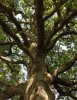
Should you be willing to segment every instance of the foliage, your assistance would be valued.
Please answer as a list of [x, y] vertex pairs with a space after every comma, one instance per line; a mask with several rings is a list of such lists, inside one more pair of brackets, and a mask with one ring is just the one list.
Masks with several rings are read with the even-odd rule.
[[[44, 54], [45, 65], [46, 63], [50, 74], [55, 76], [56, 78], [53, 83], [55, 83], [54, 86], [55, 90], [57, 90], [57, 93], [56, 91], [57, 97], [59, 92], [59, 100], [63, 100], [65, 98], [71, 100], [70, 98], [75, 99], [77, 99], [76, 95], [74, 95], [77, 91], [77, 85], [76, 87], [77, 81], [77, 76], [76, 78], [77, 72], [77, 0], [43, 0], [43, 6], [42, 10], [38, 10], [36, 5], [38, 4], [39, 7], [39, 0], [0, 0], [0, 87], [1, 91], [0, 95], [11, 86], [17, 86], [20, 84], [25, 83], [33, 62], [35, 58], [34, 58], [36, 54], [40, 56], [41, 58]], [[20, 93], [19, 96], [15, 95], [12, 98], [15, 100], [19, 100]], [[65, 83], [65, 85], [58, 81], [60, 80]], [[11, 96], [5, 96], [7, 97], [6, 99]], [[74, 91], [75, 93], [71, 92]], [[55, 74], [56, 71], [56, 76]]]

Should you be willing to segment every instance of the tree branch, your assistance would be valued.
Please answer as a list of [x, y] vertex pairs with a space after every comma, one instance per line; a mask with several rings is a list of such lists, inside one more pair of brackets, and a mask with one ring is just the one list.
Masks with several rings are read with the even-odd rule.
[[72, 98], [73, 100], [77, 100], [77, 97], [72, 94], [73, 91], [77, 91], [77, 88], [76, 88], [69, 90], [65, 90], [60, 86], [56, 84], [54, 84], [54, 86], [57, 90], [60, 95], [64, 96], [68, 96]]
[[1, 54], [0, 55], [5, 56], [10, 56], [12, 53], [12, 48], [15, 44], [16, 45], [14, 41], [13, 42], [9, 41], [11, 42], [0, 42], [0, 46], [5, 46], [5, 47], [9, 46], [8, 52], [1, 51]]
[[15, 41], [18, 47], [23, 50], [26, 54], [28, 54], [32, 60], [34, 59], [33, 56], [29, 50], [29, 48], [25, 47], [18, 37], [14, 34], [10, 28], [4, 21], [0, 20], [0, 24], [2, 27], [4, 32], [8, 35], [12, 37]]
[[4, 46], [11, 45], [15, 45], [15, 42], [0, 42], [0, 46]]
[[14, 23], [16, 27], [19, 32], [21, 31], [21, 34], [20, 34], [24, 41], [25, 46], [29, 46], [30, 45], [28, 40], [26, 36], [26, 34], [24, 34], [23, 30], [20, 24], [14, 16], [12, 12], [10, 11], [12, 10], [2, 4], [0, 2], [0, 9], [3, 9], [7, 16], [9, 20], [13, 22]]
[[63, 86], [71, 87], [75, 85], [77, 85], [77, 80], [69, 80], [60, 78], [56, 78], [55, 83]]
[[41, 54], [42, 50], [43, 52], [44, 42], [45, 36], [44, 27], [43, 14], [43, 0], [36, 0], [35, 3], [35, 8], [36, 20], [37, 26], [38, 40], [38, 45], [37, 46], [38, 50], [37, 48], [38, 54], [42, 55]]
[[23, 95], [23, 92], [25, 84], [20, 84], [16, 86], [11, 86], [7, 89], [3, 91], [4, 90], [0, 90], [0, 99], [2, 100], [11, 98], [16, 95]]
[[[50, 42], [50, 41], [56, 33], [60, 31], [64, 26], [65, 25], [70, 21], [68, 20], [70, 20], [77, 15], [77, 11], [73, 11], [67, 16], [66, 16], [63, 18], [61, 19], [60, 17], [56, 22], [56, 23], [53, 28], [52, 27], [51, 33], [45, 41], [45, 47], [47, 47]], [[57, 27], [55, 27], [56, 24]]]
[[8, 60], [6, 57], [0, 56], [0, 59], [7, 63], [16, 64], [24, 64], [26, 67], [26, 64], [24, 60], [16, 60], [18, 61]]
[[50, 14], [44, 17], [44, 21], [48, 20], [50, 17], [54, 15], [54, 13], [58, 11], [63, 4], [67, 2], [67, 0], [63, 0], [63, 2], [60, 2], [58, 6], [56, 7], [55, 8]]
[[77, 35], [77, 32], [75, 31], [65, 31], [67, 32], [63, 32], [56, 37], [47, 47], [46, 49], [47, 51], [52, 50], [54, 46], [57, 41], [58, 40], [63, 36], [69, 35], [73, 35], [71, 34], [76, 35]]
[[60, 67], [53, 72], [53, 76], [56, 77], [62, 73], [64, 73], [64, 72], [69, 70], [75, 63], [77, 60], [77, 54], [76, 54], [73, 59], [72, 59], [68, 62], [62, 67]]

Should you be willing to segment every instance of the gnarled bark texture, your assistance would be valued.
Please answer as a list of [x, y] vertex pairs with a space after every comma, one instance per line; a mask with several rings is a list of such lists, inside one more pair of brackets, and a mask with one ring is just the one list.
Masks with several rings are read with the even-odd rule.
[[29, 76], [28, 81], [27, 79], [27, 83], [25, 87], [24, 100], [55, 100], [55, 98], [54, 94], [51, 90], [47, 82], [46, 81], [46, 77], [45, 73], [46, 71], [46, 67], [44, 61], [41, 59], [38, 60], [38, 58], [37, 58], [37, 62], [34, 63], [32, 67], [32, 71], [33, 70]]

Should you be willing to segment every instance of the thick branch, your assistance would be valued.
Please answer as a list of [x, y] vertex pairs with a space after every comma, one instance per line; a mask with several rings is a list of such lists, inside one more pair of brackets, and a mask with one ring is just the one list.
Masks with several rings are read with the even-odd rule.
[[36, 0], [35, 6], [36, 8], [35, 7], [36, 19], [37, 26], [38, 40], [38, 54], [41, 54], [42, 48], [43, 50], [44, 42], [45, 35], [44, 31], [44, 27], [43, 14], [43, 0]]
[[51, 33], [48, 37], [45, 42], [45, 47], [47, 47], [50, 42], [50, 41], [56, 33], [60, 31], [64, 26], [65, 25], [70, 21], [68, 20], [70, 20], [77, 15], [77, 11], [72, 11], [74, 12], [71, 12], [69, 16], [65, 16], [65, 17], [61, 19], [60, 17], [56, 22], [56, 26], [58, 27], [55, 27], [55, 24], [51, 31]]
[[64, 96], [68, 96], [72, 98], [73, 100], [77, 100], [77, 97], [72, 94], [72, 91], [77, 91], [77, 88], [76, 88], [69, 90], [65, 90], [60, 86], [56, 84], [54, 84], [54, 86], [57, 90], [60, 95]]
[[62, 0], [64, 1], [60, 3], [51, 13], [44, 18], [44, 22], [45, 21], [50, 18], [50, 17], [54, 15], [54, 13], [58, 11], [63, 4], [67, 2], [67, 0]]
[[63, 36], [69, 35], [73, 35], [71, 34], [76, 35], [77, 35], [77, 32], [73, 31], [65, 31], [67, 32], [63, 32], [56, 37], [47, 47], [46, 50], [48, 51], [52, 49], [53, 49], [54, 46], [57, 41], [58, 40]]
[[53, 75], [56, 77], [60, 74], [64, 72], [69, 70], [75, 63], [77, 59], [77, 55], [76, 53], [75, 57], [68, 62], [62, 67], [60, 67], [53, 72]]
[[11, 98], [16, 95], [23, 95], [24, 87], [25, 84], [20, 84], [16, 86], [12, 86], [5, 90], [4, 91], [0, 90], [0, 100], [8, 99]]
[[77, 85], [77, 80], [69, 80], [60, 78], [56, 78], [55, 83], [58, 84], [69, 87], [71, 87], [75, 85]]
[[16, 64], [22, 64], [26, 65], [25, 61], [23, 60], [16, 60], [18, 61], [9, 60], [5, 57], [0, 56], [0, 59], [7, 63]]
[[15, 45], [15, 42], [0, 42], [0, 46], [4, 46], [11, 45]]
[[12, 32], [10, 28], [4, 21], [0, 20], [0, 24], [2, 27], [4, 32], [8, 35], [12, 37], [15, 41], [18, 47], [21, 49], [30, 56], [33, 61], [33, 57], [31, 53], [27, 47], [25, 47], [18, 37]]
[[14, 23], [17, 29], [17, 30], [23, 32], [19, 35], [21, 35], [24, 41], [25, 46], [29, 46], [29, 42], [25, 34], [24, 33], [22, 28], [20, 24], [14, 16], [12, 12], [10, 11], [12, 10], [2, 4], [0, 2], [0, 9], [4, 10], [4, 11], [7, 15], [8, 19]]

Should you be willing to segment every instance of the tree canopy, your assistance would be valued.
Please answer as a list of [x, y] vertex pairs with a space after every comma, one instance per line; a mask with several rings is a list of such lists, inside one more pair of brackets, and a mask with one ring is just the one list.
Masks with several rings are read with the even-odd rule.
[[[77, 100], [77, 95], [76, 97], [77, 89], [77, 0], [0, 0], [0, 100], [10, 99], [11, 97], [11, 100], [30, 100], [28, 99], [22, 99], [23, 97], [24, 92], [24, 88], [29, 77], [29, 76], [34, 74], [35, 73], [44, 73], [39, 75], [41, 76], [41, 75], [46, 79], [44, 79], [47, 83], [52, 89], [51, 90], [57, 95], [57, 99], [59, 100], [63, 100], [64, 98], [71, 100], [71, 97], [73, 100]], [[45, 69], [46, 67], [47, 71], [43, 69]], [[40, 66], [45, 66], [43, 67]]]

